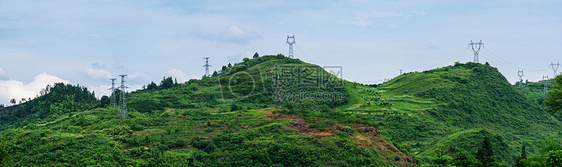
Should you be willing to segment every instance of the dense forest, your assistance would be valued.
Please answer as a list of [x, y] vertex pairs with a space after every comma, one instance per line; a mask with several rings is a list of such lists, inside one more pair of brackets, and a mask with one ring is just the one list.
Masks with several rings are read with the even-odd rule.
[[319, 66], [280, 55], [258, 56], [245, 58], [239, 63], [226, 65], [211, 75], [181, 83], [168, 76], [158, 83], [151, 82], [138, 91], [126, 92], [129, 117], [117, 117], [117, 107], [109, 105], [109, 96], [96, 99], [94, 94], [84, 87], [58, 83], [45, 88], [40, 96], [17, 105], [1, 107], [0, 166], [237, 166], [560, 166], [562, 162], [562, 149], [560, 145], [562, 123], [557, 112], [548, 113], [549, 104], [543, 101], [557, 98], [552, 92], [560, 89], [562, 76], [550, 81], [551, 98], [544, 94], [538, 83], [527, 82], [521, 87], [509, 84], [497, 69], [488, 64], [466, 63], [420, 72], [407, 73], [381, 84], [366, 85], [343, 80]]

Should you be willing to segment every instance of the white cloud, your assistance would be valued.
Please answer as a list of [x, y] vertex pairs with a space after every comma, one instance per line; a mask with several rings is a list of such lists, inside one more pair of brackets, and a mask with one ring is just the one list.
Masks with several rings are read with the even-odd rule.
[[145, 81], [149, 81], [150, 79], [151, 78], [144, 73], [133, 73], [135, 74], [128, 75], [128, 79], [132, 80]]
[[9, 104], [10, 99], [14, 98], [18, 101], [23, 98], [33, 98], [40, 93], [41, 89], [45, 88], [48, 85], [52, 85], [55, 83], [71, 83], [68, 81], [60, 78], [46, 73], [43, 73], [36, 76], [33, 81], [24, 84], [23, 82], [15, 80], [0, 80], [0, 103]]
[[337, 23], [342, 24], [349, 24], [354, 25], [365, 26], [372, 25], [373, 23], [372, 19], [377, 18], [397, 17], [405, 17], [407, 16], [400, 13], [392, 12], [376, 11], [372, 11], [374, 12], [356, 12], [354, 15], [353, 19], [340, 21]]
[[112, 78], [112, 74], [109, 71], [101, 69], [97, 70], [90, 68], [89, 67], [86, 71], [87, 76], [92, 79], [97, 80], [106, 80], [110, 78]]
[[232, 25], [218, 33], [204, 33], [197, 35], [198, 37], [209, 40], [214, 41], [223, 42], [234, 43], [245, 44], [253, 41], [262, 38], [259, 34], [254, 31], [248, 31], [244, 29], [237, 26]]
[[177, 79], [179, 83], [183, 83], [191, 79], [194, 79], [198, 77], [195, 75], [188, 76], [186, 73], [178, 69], [174, 69], [176, 68], [170, 70], [165, 74], [172, 76], [172, 77]]

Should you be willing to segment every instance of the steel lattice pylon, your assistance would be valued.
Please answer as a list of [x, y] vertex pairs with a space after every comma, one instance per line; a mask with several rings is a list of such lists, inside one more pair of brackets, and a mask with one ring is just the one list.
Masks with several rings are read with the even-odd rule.
[[123, 118], [126, 118], [127, 116], [127, 111], [126, 98], [126, 94], [125, 96], [126, 91], [125, 80], [124, 80], [127, 75], [118, 75], [121, 76], [121, 82], [120, 91], [121, 89], [120, 96], [120, 101], [118, 111], [118, 116], [123, 116]]

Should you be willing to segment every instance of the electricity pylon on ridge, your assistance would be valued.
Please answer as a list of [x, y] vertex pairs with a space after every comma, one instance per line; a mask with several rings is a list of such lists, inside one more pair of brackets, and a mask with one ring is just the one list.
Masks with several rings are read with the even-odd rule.
[[557, 70], [560, 65], [560, 64], [558, 61], [555, 65], [552, 61], [550, 65], [552, 67], [554, 74], [553, 76], [556, 77], [557, 75]]
[[205, 76], [209, 76], [209, 67], [211, 67], [211, 65], [209, 65], [208, 61], [210, 57], [204, 57], [205, 61], [205, 65], [202, 66], [205, 67], [206, 72], [205, 70]]
[[[287, 35], [287, 42], [286, 42], [289, 46], [289, 52], [288, 56], [289, 58], [293, 58], [294, 54], [293, 56], [293, 44], [295, 44], [296, 43], [294, 35], [291, 36]], [[292, 39], [292, 41], [289, 40]]]
[[126, 88], [129, 88], [125, 86], [125, 80], [124, 80], [127, 75], [119, 75], [121, 78], [121, 84], [120, 88], [121, 92], [120, 93], [121, 97], [120, 98], [120, 104], [118, 110], [118, 116], [123, 116], [123, 118], [126, 118], [127, 116], [127, 109], [125, 93], [126, 93]]
[[548, 94], [548, 75], [543, 75], [542, 78], [544, 81], [544, 94]]
[[519, 87], [520, 89], [522, 86], [522, 78], [524, 75], [523, 70], [518, 70], [518, 75], [520, 80]]
[[471, 41], [468, 45], [470, 49], [471, 47], [474, 53], [474, 62], [477, 63], [479, 62], [479, 58], [478, 57], [479, 51], [484, 45], [481, 40], [478, 42], [473, 42], [471, 39]]
[[111, 90], [110, 105], [111, 106], [116, 106], [117, 102], [116, 103], [115, 92], [115, 80], [118, 78], [110, 78], [111, 82], [112, 80], [112, 84], [111, 88], [110, 88], [107, 90]]

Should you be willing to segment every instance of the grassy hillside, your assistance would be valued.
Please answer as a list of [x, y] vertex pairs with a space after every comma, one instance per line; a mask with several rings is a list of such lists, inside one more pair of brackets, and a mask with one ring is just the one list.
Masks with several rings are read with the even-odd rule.
[[[456, 63], [455, 65], [422, 72], [416, 72], [404, 74], [380, 85], [363, 86], [359, 85], [350, 87], [351, 99], [359, 99], [357, 104], [344, 106], [338, 110], [349, 113], [356, 117], [372, 122], [376, 122], [377, 127], [383, 130], [398, 145], [408, 144], [413, 147], [412, 154], [421, 159], [428, 155], [421, 153], [434, 146], [434, 142], [451, 135], [467, 130], [478, 128], [484, 128], [503, 137], [512, 151], [510, 155], [515, 155], [514, 150], [519, 150], [523, 143], [527, 143], [527, 149], [536, 154], [540, 141], [550, 137], [561, 139], [557, 130], [561, 128], [561, 123], [545, 112], [533, 100], [528, 98], [519, 90], [510, 85], [504, 77], [494, 68], [484, 64], [470, 63], [464, 64]], [[513, 164], [513, 160], [507, 159], [508, 164]]]
[[477, 155], [475, 154], [480, 147], [482, 142], [485, 138], [489, 138], [491, 142], [494, 149], [494, 157], [497, 161], [507, 163], [514, 163], [512, 154], [515, 150], [509, 146], [506, 140], [500, 135], [496, 133], [489, 130], [483, 129], [470, 129], [452, 134], [440, 139], [435, 142], [431, 144], [431, 146], [423, 152], [418, 155], [421, 157], [430, 157], [437, 154], [438, 150], [444, 151], [452, 157], [455, 154], [462, 151], [466, 151], [472, 153], [472, 157]]
[[[166, 78], [159, 84], [152, 83], [142, 90], [128, 93], [129, 117], [124, 119], [117, 116], [117, 108], [109, 106], [103, 102], [95, 101], [101, 107], [79, 108], [57, 112], [56, 108], [38, 108], [48, 113], [47, 118], [17, 117], [15, 122], [26, 122], [17, 126], [6, 125], [2, 132], [2, 136], [13, 150], [12, 154], [15, 166], [32, 166], [36, 164], [44, 164], [48, 166], [115, 166], [119, 165], [144, 166], [326, 166], [408, 166], [415, 165], [414, 160], [401, 151], [378, 130], [353, 119], [342, 119], [321, 114], [345, 103], [349, 96], [345, 88], [338, 88], [334, 85], [317, 87], [311, 86], [302, 90], [313, 92], [335, 92], [341, 95], [339, 101], [312, 101], [301, 98], [283, 97], [283, 101], [272, 99], [273, 80], [265, 80], [278, 74], [262, 72], [278, 65], [298, 66], [287, 71], [279, 77], [300, 77], [304, 74], [310, 77], [324, 76], [318, 82], [334, 78], [322, 70], [315, 73], [306, 73], [307, 70], [319, 70], [318, 66], [277, 55], [248, 60], [226, 69], [212, 76], [183, 83], [174, 83], [172, 78]], [[41, 97], [22, 105], [48, 102], [50, 106], [69, 103], [72, 98], [61, 101], [46, 101]], [[262, 85], [249, 91], [249, 78], [260, 78], [264, 80], [253, 84]], [[299, 87], [284, 85], [284, 91], [296, 91]], [[283, 111], [273, 107], [284, 107]], [[224, 90], [233, 88], [234, 92]]]
[[[512, 86], [515, 88], [519, 90], [526, 96], [534, 101], [535, 101], [535, 103], [541, 107], [545, 107], [543, 101], [547, 99], [548, 95], [544, 93], [544, 85], [545, 85], [543, 81], [531, 82], [533, 81], [524, 81], [526, 82], [522, 82], [521, 87], [520, 89], [519, 84], [521, 82], [517, 82]], [[554, 82], [554, 79], [549, 79], [547, 83], [547, 87], [549, 91], [551, 89]]]
[[91, 100], [93, 95], [83, 88], [55, 93], [51, 92], [21, 105], [1, 109], [3, 114], [2, 135], [13, 149], [14, 165], [19, 166], [28, 166], [32, 164], [47, 164], [51, 166], [87, 165], [176, 166], [183, 164], [198, 166], [404, 166], [427, 164], [437, 149], [446, 150], [452, 155], [464, 150], [473, 155], [485, 136], [491, 139], [497, 161], [513, 166], [515, 156], [522, 145], [526, 143], [529, 153], [537, 153], [540, 142], [548, 137], [560, 139], [559, 130], [562, 124], [552, 116], [545, 113], [535, 100], [528, 98], [525, 93], [512, 85], [494, 68], [486, 64], [470, 63], [455, 65], [422, 72], [414, 72], [401, 75], [380, 85], [363, 85], [342, 80], [318, 66], [278, 55], [243, 60], [237, 64], [225, 66], [211, 76], [191, 80], [185, 83], [175, 83], [173, 78], [165, 78], [159, 83], [149, 83], [145, 88], [127, 94], [129, 117], [124, 119], [117, 117], [116, 107], [107, 106], [107, 101]]
[[308, 121], [289, 115], [256, 110], [221, 113], [213, 113], [201, 110], [169, 109], [155, 114], [147, 115], [135, 112], [130, 114], [129, 118], [123, 119], [116, 116], [115, 108], [99, 108], [83, 112], [66, 114], [57, 121], [39, 125], [31, 124], [24, 128], [10, 129], [4, 132], [3, 136], [13, 147], [14, 166], [31, 166], [35, 164], [46, 164], [50, 166], [100, 165], [177, 166], [183, 164], [198, 166], [235, 166], [258, 165], [304, 166], [331, 165], [341, 166], [390, 165], [411, 164], [412, 159], [407, 157], [373, 130], [364, 125], [341, 123], [332, 120], [328, 126], [306, 126], [315, 122], [314, 117], [307, 117]]

